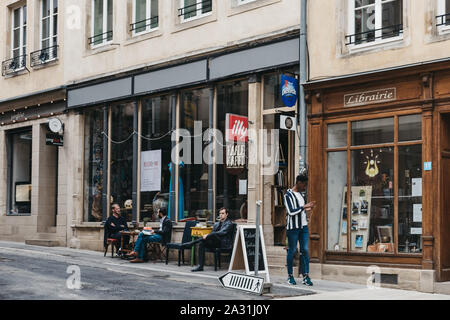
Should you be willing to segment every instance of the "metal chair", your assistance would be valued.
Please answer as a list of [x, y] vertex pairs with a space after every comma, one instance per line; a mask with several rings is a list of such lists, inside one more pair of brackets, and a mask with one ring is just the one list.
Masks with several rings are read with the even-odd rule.
[[184, 250], [192, 247], [193, 246], [190, 247], [185, 245], [186, 243], [191, 242], [192, 239], [191, 234], [191, 227], [192, 227], [196, 226], [198, 221], [193, 220], [195, 221], [186, 221], [181, 243], [167, 243], [166, 246], [166, 264], [168, 264], [168, 260], [170, 249], [177, 249], [178, 251], [178, 266], [180, 266], [180, 260], [182, 259], [184, 265]]

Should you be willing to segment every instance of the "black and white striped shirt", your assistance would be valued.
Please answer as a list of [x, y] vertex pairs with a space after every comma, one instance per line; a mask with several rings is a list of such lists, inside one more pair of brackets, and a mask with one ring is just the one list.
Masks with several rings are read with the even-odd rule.
[[[303, 196], [299, 191], [294, 194], [294, 190], [288, 189], [284, 197], [285, 206], [287, 211], [287, 224], [286, 226], [287, 230], [297, 229], [301, 228], [307, 224], [306, 215], [305, 209], [304, 211], [305, 200]], [[297, 194], [301, 196], [297, 196]]]

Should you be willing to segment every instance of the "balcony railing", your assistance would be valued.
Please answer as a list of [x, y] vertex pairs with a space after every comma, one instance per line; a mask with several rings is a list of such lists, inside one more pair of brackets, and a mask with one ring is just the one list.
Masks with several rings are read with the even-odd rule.
[[346, 40], [346, 45], [350, 45], [354, 44], [356, 45], [364, 43], [376, 41], [378, 39], [385, 39], [394, 37], [398, 36], [403, 33], [403, 26], [404, 25], [400, 24], [372, 30], [345, 36]]
[[145, 20], [139, 21], [130, 25], [131, 28], [130, 31], [133, 32], [137, 33], [142, 32], [147, 30], [147, 26], [148, 28], [150, 25], [150, 29], [154, 29], [154, 28], [158, 27], [159, 21], [159, 16], [156, 16]]
[[178, 9], [178, 15], [179, 17], [184, 16], [186, 19], [190, 17], [194, 17], [197, 16], [196, 12], [206, 13], [212, 11], [212, 0], [203, 0], [200, 7], [198, 9], [197, 5], [199, 4], [194, 4], [183, 7]]
[[112, 31], [108, 31], [101, 34], [95, 35], [89, 38], [88, 37], [89, 45], [98, 45], [108, 41], [111, 41], [113, 37], [113, 31], [111, 30]]
[[449, 13], [437, 16], [436, 17], [436, 26], [443, 26], [445, 25], [450, 26], [450, 13]]
[[45, 64], [52, 61], [56, 60], [58, 57], [58, 51], [59, 45], [54, 46], [35, 51], [30, 54], [30, 63], [31, 67], [34, 67]]
[[2, 76], [5, 76], [14, 74], [21, 70], [23, 70], [26, 66], [26, 61], [27, 55], [21, 55], [8, 60], [2, 62]]

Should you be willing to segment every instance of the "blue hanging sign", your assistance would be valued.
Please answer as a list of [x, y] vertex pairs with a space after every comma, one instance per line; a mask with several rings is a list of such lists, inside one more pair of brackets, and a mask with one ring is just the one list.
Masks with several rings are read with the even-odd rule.
[[285, 106], [290, 107], [291, 107], [295, 106], [297, 102], [298, 92], [298, 80], [292, 77], [287, 76], [285, 75], [281, 75], [281, 94], [282, 100]]

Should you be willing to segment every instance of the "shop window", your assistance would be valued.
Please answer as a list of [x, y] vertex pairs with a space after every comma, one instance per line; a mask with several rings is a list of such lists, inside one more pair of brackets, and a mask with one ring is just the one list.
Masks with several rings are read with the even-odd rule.
[[[221, 146], [225, 161], [221, 162], [216, 165], [216, 208], [226, 207], [230, 211], [230, 216], [234, 219], [247, 219], [247, 192], [248, 170], [247, 151], [248, 153], [248, 143], [244, 141], [239, 141], [232, 139], [226, 140], [226, 133], [227, 129], [232, 131], [236, 124], [239, 126], [242, 120], [240, 120], [248, 117], [248, 81], [235, 81], [218, 85], [217, 110], [217, 127], [222, 134], [224, 138]], [[236, 161], [243, 156], [245, 161]], [[237, 116], [233, 122], [233, 116]]]
[[153, 30], [157, 28], [159, 24], [158, 0], [133, 0], [133, 22], [131, 25], [131, 30], [133, 33], [133, 35], [137, 35], [143, 33]]
[[378, 43], [401, 38], [403, 33], [403, 0], [348, 0], [349, 6], [349, 21], [348, 34], [346, 37], [346, 45], [355, 46], [371, 43]]
[[438, 2], [438, 6], [436, 20], [436, 24], [440, 33], [442, 33], [450, 31], [450, 0], [437, 0]]
[[357, 146], [373, 144], [390, 143], [394, 143], [394, 118], [385, 118], [381, 119], [369, 120], [352, 122], [351, 140], [352, 146]]
[[31, 193], [32, 161], [32, 128], [26, 128], [19, 131], [14, 131], [8, 132], [6, 136], [7, 146], [8, 172], [7, 170], [8, 180], [8, 207], [7, 211], [9, 215], [31, 214]]
[[295, 77], [299, 74], [299, 70], [297, 66], [297, 68], [291, 68], [274, 73], [264, 75], [263, 80], [264, 78], [264, 97], [263, 106], [264, 110], [267, 110], [277, 108], [285, 107], [285, 106], [282, 100], [281, 91], [281, 75], [283, 74], [287, 75], [291, 77]]
[[[351, 145], [345, 145], [345, 124], [328, 124], [327, 178], [328, 250], [336, 250], [352, 252], [387, 253], [420, 253], [422, 249], [422, 160], [422, 133], [421, 114], [351, 122]], [[350, 165], [347, 169], [347, 157], [350, 156]], [[348, 181], [347, 172], [351, 173]], [[335, 139], [339, 135], [343, 139]], [[394, 242], [397, 235], [398, 243]], [[398, 120], [398, 126], [393, 124]], [[396, 133], [394, 127], [399, 128]], [[350, 148], [349, 152], [343, 148]]]
[[399, 147], [399, 184], [398, 209], [399, 213], [398, 234], [398, 251], [405, 253], [418, 253], [422, 251], [422, 171], [421, 167], [422, 159], [422, 145], [412, 145]]
[[393, 241], [394, 205], [393, 191], [394, 175], [394, 153], [393, 148], [369, 148], [371, 149], [355, 150], [351, 152], [351, 190], [349, 190], [351, 198], [350, 205], [348, 209], [348, 223], [350, 227], [351, 236], [350, 240], [351, 246], [351, 251], [358, 251], [365, 252], [370, 251], [369, 245], [380, 243], [385, 243], [391, 245], [387, 251], [393, 252]]
[[182, 18], [182, 22], [186, 22], [209, 15], [212, 11], [212, 0], [180, 0], [180, 7], [178, 10], [178, 16]]
[[103, 108], [97, 108], [85, 112], [84, 115], [85, 119], [84, 138], [84, 153], [85, 157], [84, 184], [85, 184], [84, 191], [85, 206], [84, 211], [85, 214], [84, 221], [91, 222], [98, 222], [102, 221], [103, 213], [103, 205], [102, 192], [104, 191], [103, 180], [103, 174], [106, 169], [103, 159], [104, 144], [103, 140], [104, 120], [104, 113]]
[[171, 174], [169, 168], [171, 160], [171, 128], [172, 114], [170, 106], [170, 96], [159, 96], [142, 100], [142, 124], [141, 122], [142, 132], [140, 137], [141, 141], [141, 163], [140, 196], [140, 222], [160, 221], [156, 214], [158, 208], [162, 205], [167, 206], [169, 199]]
[[346, 187], [347, 183], [347, 152], [330, 152], [327, 156], [327, 178], [328, 228], [328, 244], [327, 246], [328, 250], [346, 250], [347, 246], [347, 236], [348, 232], [347, 223], [348, 220], [347, 197]]
[[399, 117], [399, 132], [398, 141], [413, 141], [422, 139], [422, 122], [421, 115], [412, 115], [408, 116], [403, 116]]
[[110, 175], [109, 173], [111, 196], [111, 201], [118, 204], [121, 208], [122, 214], [128, 222], [132, 222], [132, 201], [133, 179], [133, 140], [134, 132], [133, 128], [134, 110], [137, 105], [133, 102], [116, 105], [111, 107], [111, 126], [109, 135], [111, 142]]
[[328, 126], [327, 138], [328, 144], [328, 148], [333, 148], [346, 147], [347, 145], [347, 123], [341, 123], [337, 124], [332, 124]]
[[92, 0], [92, 25], [91, 36], [89, 39], [89, 44], [93, 47], [106, 44], [111, 42], [113, 38], [113, 0]]
[[195, 89], [184, 91], [181, 94], [180, 128], [182, 128], [180, 146], [184, 147], [180, 152], [180, 156], [184, 164], [179, 164], [180, 172], [180, 176], [179, 203], [184, 204], [179, 206], [179, 211], [184, 211], [178, 213], [180, 219], [188, 217], [197, 216], [204, 217], [208, 209], [208, 165], [203, 158], [203, 150], [209, 143], [203, 139], [204, 132], [209, 129], [209, 89]]

